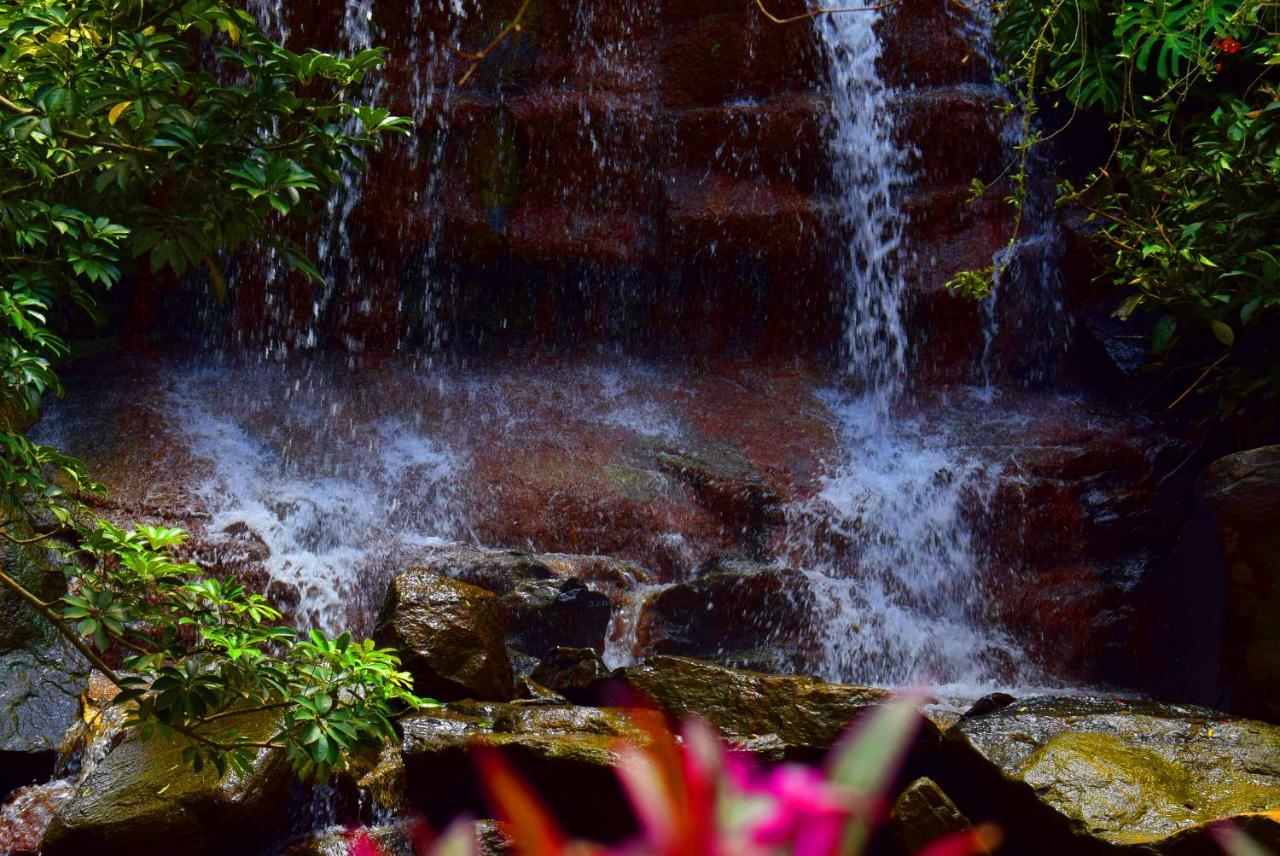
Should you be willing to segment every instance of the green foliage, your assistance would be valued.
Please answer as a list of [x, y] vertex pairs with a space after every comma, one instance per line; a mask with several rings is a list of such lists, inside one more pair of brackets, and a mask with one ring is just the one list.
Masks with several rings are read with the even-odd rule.
[[[299, 270], [318, 278], [314, 267], [275, 223], [287, 215], [305, 215], [383, 133], [404, 130], [409, 123], [380, 108], [349, 103], [347, 93], [382, 62], [379, 49], [345, 58], [312, 50], [293, 52], [265, 37], [245, 9], [218, 0], [0, 0], [0, 428], [0, 538], [23, 543], [58, 535], [70, 540], [69, 593], [57, 606], [46, 605], [4, 572], [0, 580], [57, 625], [93, 663], [122, 687], [116, 703], [130, 705], [130, 722], [143, 737], [184, 735], [193, 742], [186, 759], [196, 767], [243, 768], [262, 745], [281, 746], [302, 775], [326, 778], [355, 749], [394, 737], [389, 718], [397, 706], [418, 704], [393, 654], [344, 635], [296, 634], [268, 602], [237, 584], [204, 578], [196, 566], [174, 560], [170, 551], [186, 537], [179, 531], [145, 527], [130, 532], [85, 517], [79, 498], [101, 489], [84, 474], [82, 463], [21, 434], [47, 393], [60, 391], [54, 364], [69, 349], [56, 324], [75, 309], [93, 315], [98, 298], [136, 267], [177, 276], [205, 266], [219, 298], [225, 289], [215, 258], [252, 240], [272, 245]], [[279, 711], [279, 732], [264, 745], [237, 737], [235, 718], [259, 711]]]
[[345, 93], [381, 63], [381, 50], [371, 50], [346, 58], [315, 51], [292, 52], [264, 37], [247, 11], [220, 0], [0, 0], [0, 311], [0, 407], [32, 413], [44, 395], [59, 388], [51, 364], [68, 349], [51, 324], [72, 305], [92, 313], [96, 296], [119, 281], [127, 266], [142, 261], [152, 270], [180, 275], [205, 265], [217, 292], [225, 288], [214, 258], [251, 240], [277, 244], [282, 256], [310, 275], [316, 270], [271, 221], [296, 211], [311, 214], [310, 200], [340, 182], [341, 169], [354, 165], [382, 132], [403, 130], [408, 123], [383, 109], [349, 103]]
[[[176, 560], [171, 552], [188, 538], [182, 530], [141, 526], [131, 532], [101, 521], [71, 553], [76, 562], [72, 589], [54, 608], [63, 625], [71, 628], [98, 657], [122, 654], [121, 688], [113, 703], [129, 707], [128, 725], [143, 737], [184, 735], [192, 741], [185, 758], [198, 772], [207, 762], [220, 770], [246, 770], [261, 747], [283, 748], [299, 775], [324, 779], [344, 765], [349, 754], [396, 738], [390, 717], [399, 709], [427, 704], [411, 694], [411, 679], [391, 652], [343, 634], [333, 639], [314, 629], [305, 636], [280, 623], [281, 615], [264, 597], [247, 592], [240, 583], [204, 578], [196, 565]], [[234, 729], [238, 717], [279, 710], [279, 729], [265, 743], [243, 737]]]
[[994, 265], [983, 269], [962, 271], [947, 282], [946, 287], [973, 299], [983, 299], [989, 296], [994, 286]]
[[[1064, 187], [1066, 198], [1084, 205], [1100, 225], [1098, 237], [1110, 250], [1110, 275], [1123, 291], [1116, 314], [1127, 319], [1137, 311], [1157, 317], [1151, 350], [1167, 368], [1191, 369], [1201, 390], [1219, 394], [1225, 413], [1243, 404], [1266, 409], [1280, 388], [1280, 222], [1280, 1], [1266, 0], [1000, 0], [995, 3], [997, 45], [1010, 71], [1004, 80], [1020, 92], [1028, 124], [1042, 105], [1071, 115], [1066, 126], [1045, 137], [1029, 130], [1022, 154], [1064, 130], [1085, 110], [1104, 114], [1115, 134], [1113, 156], [1081, 188]], [[1014, 178], [1025, 183], [1025, 167]]]

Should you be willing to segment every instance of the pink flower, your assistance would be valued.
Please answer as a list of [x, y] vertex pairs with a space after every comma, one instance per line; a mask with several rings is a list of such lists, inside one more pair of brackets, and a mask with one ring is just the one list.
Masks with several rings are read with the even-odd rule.
[[775, 768], [758, 781], [754, 791], [769, 798], [772, 804], [750, 831], [752, 842], [765, 847], [782, 847], [790, 844], [794, 856], [830, 856], [839, 850], [843, 830], [850, 814], [847, 802], [829, 786], [821, 773], [812, 769], [788, 765]]
[[347, 850], [348, 856], [385, 856], [381, 847], [366, 829], [358, 829], [347, 832]]

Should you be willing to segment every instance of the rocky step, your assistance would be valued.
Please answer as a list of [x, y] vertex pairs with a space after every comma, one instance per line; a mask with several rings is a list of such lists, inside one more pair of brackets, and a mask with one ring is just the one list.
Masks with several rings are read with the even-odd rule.
[[1220, 853], [1211, 827], [1228, 820], [1268, 848], [1280, 847], [1280, 727], [1230, 717], [1215, 710], [1110, 698], [1036, 698], [1015, 700], [993, 711], [964, 718], [947, 733], [946, 746], [953, 768], [939, 781], [970, 818], [994, 820], [1003, 830], [1012, 852], [1198, 854]]
[[[959, 719], [923, 717], [904, 773], [897, 778], [887, 832], [904, 847], [980, 822], [996, 823], [1007, 841], [1007, 853], [1215, 854], [1212, 825], [1228, 819], [1266, 846], [1280, 846], [1280, 727], [1231, 717], [1209, 709], [1114, 698], [1025, 698], [993, 695]], [[405, 716], [400, 723], [401, 743], [350, 772], [353, 782], [391, 810], [416, 809], [440, 829], [461, 813], [482, 817], [486, 810], [474, 763], [477, 751], [499, 751], [523, 774], [572, 833], [612, 841], [630, 835], [635, 823], [613, 771], [620, 739], [644, 745], [661, 719], [699, 715], [732, 744], [767, 761], [817, 762], [848, 729], [894, 696], [883, 690], [733, 669], [685, 658], [657, 657], [609, 676], [616, 698], [647, 699], [664, 713], [647, 708], [574, 706], [559, 702], [462, 701]], [[180, 763], [181, 743], [126, 741], [116, 746], [59, 806], [42, 846], [45, 854], [90, 852], [148, 854], [181, 850], [201, 856], [266, 845], [285, 825], [291, 785], [281, 752], [264, 752], [247, 778], [192, 772]], [[268, 733], [276, 724], [265, 716], [244, 733]]]

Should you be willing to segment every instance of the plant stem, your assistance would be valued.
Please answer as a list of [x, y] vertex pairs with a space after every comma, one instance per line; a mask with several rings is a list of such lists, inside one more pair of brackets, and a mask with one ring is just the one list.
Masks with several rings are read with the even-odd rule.
[[64, 622], [51, 607], [15, 579], [0, 569], [0, 583], [24, 600], [53, 626], [99, 671], [120, 689], [124, 688], [117, 673], [103, 661], [101, 657], [84, 643], [77, 633]]

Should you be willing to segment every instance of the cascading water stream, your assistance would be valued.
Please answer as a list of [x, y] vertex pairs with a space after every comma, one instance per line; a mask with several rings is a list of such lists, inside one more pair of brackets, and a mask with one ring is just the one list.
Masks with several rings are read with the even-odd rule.
[[[211, 464], [195, 481], [210, 533], [223, 541], [245, 538], [271, 578], [284, 585], [301, 622], [369, 625], [387, 577], [444, 541], [536, 550], [546, 532], [527, 530], [488, 538], [474, 534], [473, 520], [523, 488], [529, 459], [505, 462], [490, 493], [468, 493], [494, 473], [475, 473], [489, 436], [505, 439], [532, 459], [620, 432], [622, 444], [641, 456], [706, 440], [702, 424], [727, 418], [707, 411], [691, 419], [679, 410], [692, 393], [664, 367], [651, 374], [624, 358], [603, 374], [588, 366], [565, 371], [569, 384], [585, 383], [586, 391], [563, 403], [509, 403], [530, 389], [559, 395], [555, 370], [481, 372], [471, 378], [439, 369], [429, 352], [382, 370], [318, 354], [315, 373], [301, 365], [289, 339], [271, 340], [262, 364], [216, 374], [183, 368], [169, 375], [171, 410], [189, 454]], [[826, 53], [831, 119], [827, 141], [839, 214], [833, 233], [844, 272], [839, 302], [844, 319], [838, 383], [818, 397], [827, 425], [837, 440], [817, 485], [787, 505], [775, 557], [804, 571], [821, 595], [813, 620], [823, 644], [815, 670], [829, 678], [894, 685], [916, 680], [975, 686], [1023, 680], [1015, 648], [983, 613], [984, 545], [972, 527], [1001, 471], [999, 459], [959, 436], [951, 415], [990, 391], [957, 392], [951, 408], [912, 402], [906, 316], [911, 252], [899, 197], [919, 180], [895, 122], [896, 92], [880, 78], [879, 13], [830, 14], [814, 24]], [[569, 22], [565, 76], [532, 94], [499, 86], [476, 97], [488, 126], [548, 114], [571, 149], [594, 159], [563, 179], [557, 212], [571, 215], [556, 241], [587, 241], [617, 213], [647, 224], [648, 208], [673, 204], [659, 174], [647, 165], [654, 130], [630, 127], [660, 105], [633, 78], [649, 59], [634, 33], [654, 25], [639, 7], [611, 16], [585, 6]], [[402, 145], [409, 158], [422, 161], [402, 228], [432, 214], [448, 182], [443, 162], [455, 90], [438, 71], [452, 56], [456, 36], [417, 31], [420, 6], [409, 8], [412, 111], [421, 133]], [[315, 294], [302, 345], [316, 345], [322, 317], [336, 311], [378, 313], [383, 307], [364, 292], [366, 223], [357, 216], [368, 191], [353, 176], [329, 205], [333, 223], [319, 246], [319, 261], [332, 283]], [[632, 519], [655, 520], [668, 580], [689, 578], [713, 550], [726, 550], [722, 528], [741, 524], [643, 516], [636, 510]], [[571, 266], [565, 280], [587, 304], [625, 290], [625, 306], [656, 295], [637, 293], [636, 268], [604, 262]], [[607, 654], [615, 665], [634, 657], [643, 601], [662, 582], [643, 579], [616, 616]], [[344, 50], [360, 50], [378, 41], [376, 6], [367, 0], [347, 0], [337, 36]], [[620, 459], [605, 466], [645, 503], [658, 504], [682, 488], [669, 473], [632, 480], [631, 460]], [[425, 254], [371, 261], [408, 269], [425, 308], [437, 283], [433, 262], [440, 241], [433, 225]], [[722, 114], [745, 130], [778, 114], [735, 89], [722, 108], [689, 110], [707, 121]], [[764, 186], [768, 168], [739, 140], [732, 141], [737, 171]], [[288, 8], [259, 0], [255, 7], [278, 33], [290, 31]], [[447, 324], [423, 314], [429, 347], [449, 337]], [[552, 172], [554, 148], [544, 147], [530, 170]], [[418, 311], [406, 287], [396, 310]], [[691, 249], [715, 258], [714, 240]], [[698, 182], [728, 181], [708, 168]], [[450, 2], [455, 23], [465, 15], [461, 2]], [[364, 95], [377, 101], [387, 92], [374, 88]]]
[[993, 488], [998, 465], [963, 452], [948, 435], [947, 421], [908, 415], [909, 403], [902, 400], [908, 385], [907, 332], [904, 314], [910, 285], [906, 278], [905, 218], [898, 206], [901, 193], [910, 182], [907, 154], [894, 131], [893, 93], [879, 78], [878, 11], [826, 15], [817, 25], [828, 54], [833, 114], [830, 147], [841, 194], [841, 228], [849, 243], [845, 256], [843, 368], [850, 385], [828, 394], [844, 453], [816, 496], [791, 508], [790, 559], [805, 569], [821, 594], [818, 621], [824, 641], [822, 673], [831, 678], [895, 685], [916, 681], [975, 687], [1021, 677], [1010, 673], [1013, 643], [991, 628], [978, 611], [982, 601], [982, 546], [971, 530], [974, 514]]
[[896, 202], [901, 189], [908, 180], [905, 154], [895, 138], [889, 93], [876, 71], [882, 48], [876, 30], [879, 13], [868, 11], [823, 16], [817, 26], [828, 55], [833, 118], [829, 146], [840, 206], [839, 231], [848, 242], [844, 255], [845, 287], [841, 296], [845, 312], [842, 346], [843, 369], [873, 405], [869, 414], [876, 423], [886, 418], [905, 381], [907, 335], [902, 311], [906, 288], [900, 256], [904, 224]]

